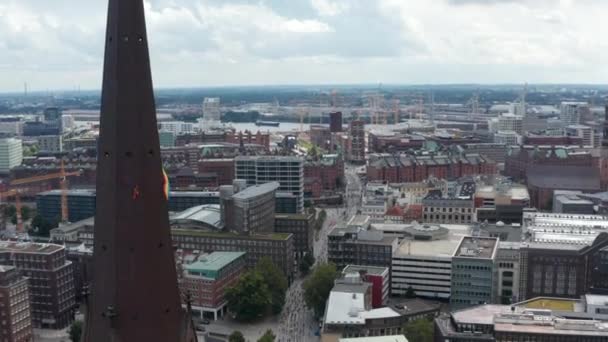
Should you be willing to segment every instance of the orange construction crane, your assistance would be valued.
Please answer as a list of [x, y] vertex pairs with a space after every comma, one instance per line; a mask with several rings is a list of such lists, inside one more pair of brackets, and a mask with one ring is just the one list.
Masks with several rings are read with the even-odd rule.
[[21, 213], [21, 204], [20, 193], [24, 191], [18, 187], [21, 186], [38, 182], [56, 179], [61, 179], [61, 200], [62, 220], [67, 223], [68, 217], [67, 194], [67, 177], [72, 176], [79, 176], [82, 171], [65, 172], [63, 161], [61, 163], [61, 168], [60, 172], [56, 173], [13, 180], [10, 183], [11, 189], [7, 191], [0, 193], [0, 202], [10, 197], [15, 197], [15, 202], [17, 222], [17, 232], [22, 233], [23, 231], [23, 225]]
[[67, 194], [68, 189], [67, 186], [67, 180], [63, 159], [61, 162], [61, 167], [60, 172], [62, 176], [60, 180], [61, 184], [61, 218], [63, 223], [65, 223], [69, 221], [68, 203]]

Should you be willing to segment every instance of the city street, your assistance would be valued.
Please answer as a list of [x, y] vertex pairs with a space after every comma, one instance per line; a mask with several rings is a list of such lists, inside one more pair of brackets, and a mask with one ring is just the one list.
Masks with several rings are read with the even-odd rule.
[[[286, 302], [282, 312], [277, 319], [273, 317], [254, 324], [244, 324], [232, 321], [228, 318], [211, 323], [210, 329], [218, 328], [227, 332], [237, 330], [241, 331], [248, 341], [255, 341], [268, 329], [272, 329], [277, 337], [276, 342], [312, 342], [319, 341], [319, 337], [315, 335], [319, 328], [319, 323], [314, 319], [313, 312], [306, 307], [302, 285], [305, 280], [300, 278], [294, 281], [290, 286], [286, 294]], [[347, 222], [361, 207], [361, 200], [362, 182], [356, 174], [356, 167], [348, 166], [345, 170], [346, 183], [345, 198], [345, 205], [337, 208], [326, 208], [327, 217], [320, 230], [315, 234], [314, 245], [314, 255], [317, 263], [327, 261], [327, 237], [330, 231], [337, 225]]]

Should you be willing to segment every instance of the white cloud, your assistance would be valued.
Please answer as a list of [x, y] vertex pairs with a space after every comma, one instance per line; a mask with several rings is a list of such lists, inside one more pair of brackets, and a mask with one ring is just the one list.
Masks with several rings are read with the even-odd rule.
[[335, 16], [340, 14], [349, 9], [349, 4], [337, 1], [327, 0], [311, 0], [311, 5], [317, 12], [321, 16]]
[[[344, 83], [381, 81], [387, 83], [511, 82], [605, 82], [608, 78], [608, 42], [600, 38], [608, 35], [605, 15], [608, 11], [608, 2], [600, 0], [440, 0], [427, 1], [373, 0], [145, 0], [154, 78], [157, 86], [187, 86], [278, 83]], [[0, 91], [20, 89], [26, 80], [34, 89], [73, 88], [79, 84], [84, 88], [98, 88], [101, 82], [106, 2], [69, 0], [1, 0], [0, 5]]]

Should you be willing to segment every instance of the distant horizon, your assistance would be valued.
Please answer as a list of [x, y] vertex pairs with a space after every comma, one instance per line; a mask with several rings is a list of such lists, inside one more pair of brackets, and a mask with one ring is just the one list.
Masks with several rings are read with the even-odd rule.
[[[490, 83], [481, 82], [463, 83], [444, 83], [339, 83], [326, 83], [260, 84], [255, 84], [204, 86], [155, 86], [154, 92], [162, 91], [213, 90], [248, 89], [265, 88], [292, 88], [305, 90], [305, 88], [313, 88], [311, 91], [339, 89], [358, 88], [388, 91], [397, 88], [476, 88], [474, 87], [487, 88], [495, 87], [521, 89], [526, 84], [528, 89], [538, 87], [593, 88], [606, 88], [608, 91], [608, 83], [526, 83], [525, 82], [519, 83], [500, 82]], [[27, 94], [33, 96], [46, 96], [50, 94], [80, 93], [100, 93], [102, 88], [64, 89], [59, 88], [53, 89], [37, 90], [32, 90], [28, 88]], [[10, 91], [0, 91], [0, 96], [24, 96], [24, 88], [20, 91], [16, 90]]]
[[[160, 89], [307, 84], [460, 84], [591, 84], [608, 84], [608, 43], [599, 38], [608, 36], [608, 27], [605, 23], [608, 1], [594, 0], [444, 0], [422, 1], [385, 0], [366, 1], [361, 0], [144, 0], [153, 79]], [[41, 0], [4, 0], [0, 6], [0, 72], [0, 93], [21, 93], [25, 81], [34, 91], [68, 91], [78, 87], [94, 91], [101, 87], [106, 28], [107, 1]]]

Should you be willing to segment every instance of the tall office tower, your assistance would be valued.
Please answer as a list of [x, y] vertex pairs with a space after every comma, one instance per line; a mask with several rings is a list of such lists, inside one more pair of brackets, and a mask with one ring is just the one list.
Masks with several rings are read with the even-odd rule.
[[330, 115], [330, 132], [342, 132], [343, 128], [342, 127], [342, 112], [338, 111], [334, 112], [332, 112], [328, 115]]
[[193, 325], [182, 308], [179, 292], [168, 218], [166, 184], [162, 169], [145, 23], [143, 0], [109, 0], [100, 122], [99, 150], [97, 168], [97, 198], [94, 237], [93, 285], [87, 308], [84, 340], [88, 342], [169, 341], [185, 342], [196, 341]]
[[221, 120], [220, 107], [220, 98], [205, 98], [203, 104], [203, 125], [206, 125], [203, 128], [215, 126], [219, 124]]
[[571, 125], [575, 125], [581, 123], [581, 117], [584, 112], [588, 110], [589, 105], [585, 102], [562, 102], [560, 106], [560, 120], [564, 126]]
[[260, 185], [265, 183], [278, 181], [280, 185], [277, 191], [289, 193], [297, 197], [297, 213], [303, 213], [304, 207], [304, 176], [303, 169], [304, 161], [302, 158], [294, 156], [240, 156], [235, 159], [236, 179], [246, 180], [248, 185]]
[[364, 121], [360, 120], [352, 120], [349, 127], [351, 138], [350, 154], [349, 158], [351, 162], [365, 162], [365, 125]]

